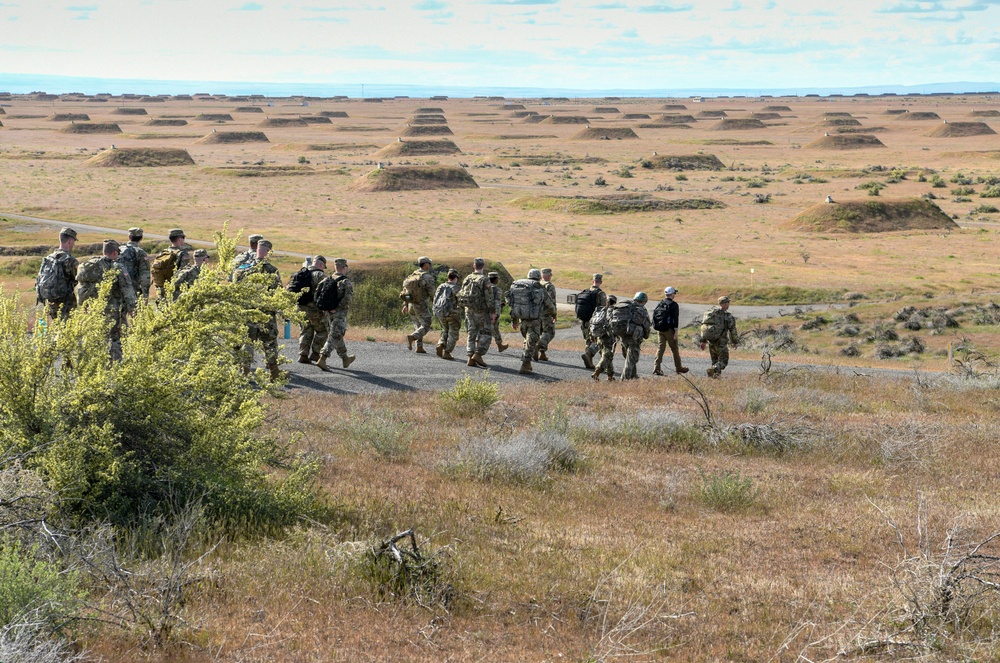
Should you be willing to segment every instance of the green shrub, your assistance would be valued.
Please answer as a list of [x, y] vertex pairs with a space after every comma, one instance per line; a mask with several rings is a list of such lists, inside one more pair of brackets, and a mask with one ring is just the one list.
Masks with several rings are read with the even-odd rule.
[[984, 188], [980, 194], [980, 197], [985, 198], [1000, 198], [1000, 185], [993, 185], [986, 188]]
[[760, 492], [759, 488], [754, 487], [752, 477], [744, 477], [738, 472], [725, 471], [721, 472], [714, 472], [710, 475], [700, 470], [701, 485], [696, 493], [698, 499], [707, 506], [718, 511], [737, 511], [747, 509], [757, 501]]
[[950, 178], [950, 182], [954, 184], [965, 185], [969, 185], [973, 184], [973, 178], [965, 175], [960, 172]]
[[385, 408], [366, 406], [353, 406], [349, 417], [338, 428], [348, 440], [375, 451], [378, 455], [391, 459], [404, 457], [408, 454], [410, 445], [409, 424], [395, 411]]
[[71, 604], [77, 594], [78, 576], [75, 572], [65, 572], [40, 556], [37, 545], [29, 548], [16, 539], [5, 537], [0, 542], [0, 627], [7, 626], [30, 611], [34, 619], [52, 620], [65, 615], [72, 610]]
[[429, 550], [425, 543], [423, 550], [417, 546], [415, 535], [410, 530], [388, 540], [368, 547], [356, 561], [355, 571], [371, 589], [379, 600], [398, 600], [414, 603], [423, 607], [439, 606], [449, 608], [456, 598], [456, 577], [450, 561], [452, 551], [448, 548]]
[[479, 415], [485, 412], [499, 400], [499, 382], [488, 380], [488, 372], [486, 377], [474, 380], [471, 375], [466, 374], [456, 382], [452, 389], [442, 392], [441, 399], [443, 409], [452, 414], [463, 417], [471, 417]]
[[982, 204], [972, 210], [972, 213], [996, 213], [1000, 212], [1000, 209], [993, 205], [986, 204]]
[[685, 174], [681, 173], [675, 176], [675, 180], [678, 181], [686, 181], [689, 179], [688, 178]]
[[955, 196], [968, 196], [972, 195], [976, 193], [975, 189], [971, 187], [958, 187], [951, 190], [951, 194]]

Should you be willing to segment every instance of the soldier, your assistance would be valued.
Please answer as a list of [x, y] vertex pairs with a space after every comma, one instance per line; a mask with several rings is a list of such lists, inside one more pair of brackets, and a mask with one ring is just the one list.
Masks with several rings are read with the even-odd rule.
[[504, 294], [498, 284], [500, 275], [496, 272], [489, 272], [487, 276], [490, 282], [494, 301], [494, 308], [496, 312], [496, 317], [492, 326], [492, 337], [496, 344], [498, 351], [502, 353], [510, 346], [503, 343], [503, 339], [500, 330], [500, 317], [504, 303]]
[[608, 298], [608, 306], [595, 311], [590, 321], [591, 335], [599, 348], [601, 360], [591, 376], [595, 381], [599, 381], [601, 373], [606, 372], [608, 377], [608, 381], [615, 381], [613, 362], [617, 340], [611, 324], [611, 312], [617, 301], [617, 297], [611, 294]]
[[[626, 356], [626, 366], [622, 376], [622, 380], [638, 379], [637, 366], [639, 358], [642, 341], [649, 338], [651, 327], [651, 323], [648, 312], [645, 307], [649, 297], [643, 292], [637, 292], [632, 300], [626, 300], [616, 304], [612, 318], [616, 334], [621, 340]], [[620, 322], [624, 318], [624, 324]]]
[[184, 241], [186, 237], [182, 229], [176, 228], [169, 231], [168, 236], [171, 246], [163, 250], [154, 258], [150, 267], [151, 279], [156, 289], [158, 299], [164, 299], [167, 295], [168, 290], [166, 285], [173, 277], [176, 272], [193, 263], [192, 256], [193, 248]]
[[68, 226], [60, 229], [59, 237], [60, 247], [44, 258], [36, 279], [37, 304], [45, 303], [48, 316], [53, 319], [66, 320], [72, 310], [78, 304], [74, 291], [77, 285], [76, 278], [79, 262], [71, 253], [77, 239], [77, 232]]
[[553, 317], [555, 310], [555, 303], [541, 283], [542, 273], [537, 269], [530, 269], [526, 279], [515, 281], [508, 292], [511, 309], [511, 318], [515, 332], [519, 327], [524, 340], [523, 345], [522, 362], [519, 374], [532, 374], [531, 361], [536, 355], [544, 317]]
[[435, 351], [439, 357], [448, 360], [453, 360], [452, 353], [457, 344], [458, 338], [461, 330], [463, 310], [458, 304], [457, 297], [459, 285], [459, 274], [457, 270], [450, 269], [447, 276], [447, 281], [438, 286], [434, 298], [433, 311], [442, 325], [442, 332]]
[[728, 311], [730, 300], [728, 296], [723, 296], [718, 299], [718, 305], [711, 308], [703, 316], [700, 331], [701, 340], [700, 346], [703, 351], [708, 344], [712, 366], [707, 369], [707, 376], [716, 378], [720, 377], [722, 372], [728, 364], [729, 357], [728, 342], [732, 343], [733, 347], [738, 347], [739, 339], [736, 327], [735, 319]]
[[[556, 315], [549, 317], [543, 317], [542, 324], [542, 330], [538, 347], [538, 353], [536, 359], [539, 361], [549, 361], [546, 353], [549, 344], [555, 335], [555, 327]], [[542, 280], [542, 284], [554, 304], [557, 300], [556, 288], [551, 281], [552, 275], [552, 268], [545, 268], [541, 270]]]
[[345, 258], [336, 258], [335, 263], [335, 274], [332, 278], [338, 293], [338, 304], [335, 310], [328, 312], [329, 318], [329, 332], [326, 343], [323, 347], [317, 366], [323, 370], [328, 370], [326, 359], [335, 351], [341, 359], [343, 368], [348, 368], [356, 358], [356, 355], [348, 355], [344, 339], [348, 326], [347, 320], [350, 304], [353, 298], [353, 283], [347, 278], [348, 263]]
[[150, 267], [148, 254], [140, 246], [143, 236], [143, 228], [133, 227], [128, 230], [129, 241], [125, 244], [120, 253], [119, 263], [129, 275], [137, 295], [141, 295], [144, 301], [148, 302], [150, 285], [151, 285]]
[[415, 328], [413, 333], [406, 336], [409, 350], [413, 350], [414, 343], [416, 343], [416, 353], [426, 353], [423, 347], [423, 339], [425, 335], [431, 328], [432, 320], [431, 305], [435, 290], [436, 281], [434, 275], [431, 271], [432, 264], [429, 257], [423, 256], [418, 259], [418, 268], [403, 281], [403, 288], [400, 294], [405, 303], [402, 310], [404, 314], [408, 313]]
[[249, 243], [249, 250], [239, 253], [235, 256], [231, 265], [230, 272], [243, 264], [250, 262], [256, 258], [258, 245], [259, 240], [264, 239], [263, 235], [259, 234], [251, 234], [248, 239]]
[[677, 290], [669, 285], [664, 291], [665, 298], [657, 306], [653, 314], [653, 326], [657, 330], [659, 343], [653, 371], [653, 375], [663, 375], [661, 368], [665, 347], [669, 345], [675, 365], [676, 374], [688, 373], [689, 369], [682, 366], [678, 345], [679, 306], [674, 300]]
[[107, 272], [112, 271], [115, 275], [104, 313], [112, 324], [108, 332], [110, 358], [114, 361], [120, 361], [122, 357], [121, 341], [122, 325], [125, 315], [133, 313], [137, 302], [137, 297], [128, 275], [118, 262], [120, 245], [116, 240], [103, 240], [103, 256], [91, 258], [79, 266], [77, 278], [78, 284], [77, 295], [78, 305], [84, 308], [89, 300], [97, 297], [99, 287]]
[[[580, 299], [590, 302], [588, 306], [591, 312], [607, 306], [607, 296], [601, 288], [603, 278], [603, 274], [594, 274], [591, 288], [578, 295], [577, 312], [579, 318], [581, 314], [581, 304]], [[592, 370], [595, 368], [592, 359], [598, 352], [598, 347], [591, 335], [589, 321], [590, 317], [588, 313], [585, 318], [581, 318], [581, 329], [585, 344], [585, 352], [581, 355], [585, 367]]]
[[492, 340], [492, 325], [496, 317], [495, 305], [488, 278], [483, 272], [485, 261], [482, 257], [474, 259], [474, 271], [465, 278], [459, 292], [459, 302], [465, 307], [466, 323], [468, 335], [467, 346], [468, 366], [488, 367], [482, 356], [487, 353]]
[[[326, 258], [321, 255], [317, 255], [306, 261], [308, 265], [304, 268], [308, 274], [308, 281], [307, 290], [300, 294], [297, 306], [298, 311], [304, 314], [306, 321], [300, 328], [299, 347], [299, 363], [310, 364], [320, 359], [322, 350], [327, 342], [329, 330], [329, 317], [327, 313], [319, 309], [314, 299], [318, 284], [327, 277], [325, 271], [327, 264]], [[293, 285], [290, 279], [289, 288]]]
[[[266, 364], [272, 380], [278, 379], [282, 373], [278, 368], [277, 358], [278, 352], [277, 344], [278, 330], [276, 315], [276, 311], [264, 311], [270, 318], [264, 323], [253, 322], [248, 324], [248, 335], [251, 342], [245, 346], [244, 370], [248, 372], [253, 358], [253, 341], [260, 341], [263, 346]], [[277, 268], [266, 259], [272, 248], [272, 244], [269, 240], [261, 239], [258, 243], [256, 258], [251, 262], [249, 267], [242, 266], [233, 271], [233, 281], [239, 281], [251, 274], [261, 273], [270, 275], [271, 281], [268, 287], [275, 290], [282, 286], [281, 278]]]
[[203, 249], [198, 249], [193, 252], [194, 260], [194, 264], [188, 266], [178, 271], [172, 280], [173, 286], [173, 301], [177, 300], [181, 293], [182, 287], [189, 286], [200, 277], [201, 268], [209, 260], [209, 254], [207, 250]]

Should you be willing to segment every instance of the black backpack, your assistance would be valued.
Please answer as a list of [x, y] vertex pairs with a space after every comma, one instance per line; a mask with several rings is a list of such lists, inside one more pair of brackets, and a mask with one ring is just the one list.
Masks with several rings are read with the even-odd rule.
[[673, 320], [670, 314], [670, 300], [664, 299], [656, 306], [652, 315], [652, 325], [654, 330], [662, 332], [675, 327], [677, 321]]
[[292, 275], [287, 286], [288, 291], [295, 293], [301, 293], [297, 301], [299, 304], [304, 306], [313, 301], [314, 295], [311, 291], [312, 281], [312, 272], [309, 268], [303, 267]]
[[334, 310], [339, 307], [340, 297], [338, 284], [340, 280], [347, 277], [339, 276], [335, 278], [327, 276], [316, 287], [313, 299], [318, 309], [325, 312]]
[[575, 311], [578, 319], [584, 322], [589, 322], [598, 304], [598, 290], [589, 288], [577, 294], [576, 299]]

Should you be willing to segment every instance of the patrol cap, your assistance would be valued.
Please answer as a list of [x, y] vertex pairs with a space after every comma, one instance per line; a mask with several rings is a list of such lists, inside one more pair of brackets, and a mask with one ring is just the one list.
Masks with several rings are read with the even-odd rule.
[[264, 238], [264, 236], [260, 234], [251, 234], [248, 239], [250, 243], [253, 243], [258, 242]]
[[198, 249], [194, 251], [194, 257], [197, 258], [202, 258], [200, 257], [208, 258], [209, 254], [207, 250], [205, 249]]
[[142, 237], [144, 233], [142, 228], [137, 227], [133, 227], [128, 229], [128, 233], [129, 237]]
[[477, 268], [481, 268], [485, 266], [485, 259], [481, 257], [478, 257], [474, 259], [474, 266]]
[[459, 277], [459, 273], [458, 271], [454, 269], [450, 269], [447, 275], [449, 279], [452, 278], [457, 278]]
[[116, 240], [112, 239], [107, 239], [103, 241], [103, 249], [105, 253], [112, 251], [120, 251], [120, 244]]
[[269, 249], [273, 249], [273, 245], [271, 241], [266, 239], [262, 239], [258, 241], [258, 247], [265, 247]]
[[69, 237], [75, 240], [77, 239], [77, 232], [73, 229], [69, 227], [65, 227], [60, 230], [60, 236], [64, 236]]
[[418, 258], [417, 264], [418, 266], [422, 266], [424, 264], [432, 264], [432, 262], [430, 258], [426, 256], [422, 256]]
[[345, 267], [349, 264], [346, 258], [339, 257], [334, 260], [334, 263], [336, 267]]
[[727, 296], [722, 296], [718, 298], [718, 304], [720, 305], [724, 303], [728, 303], [732, 300]]
[[182, 238], [186, 237], [186, 236], [183, 230], [179, 228], [176, 228], [169, 230], [168, 237], [171, 241], [177, 238]]
[[602, 282], [603, 278], [603, 275], [599, 273], [595, 273], [593, 276], [593, 281], [598, 282]]
[[318, 262], [322, 262], [324, 265], [327, 264], [327, 260], [325, 256], [317, 254], [317, 255], [313, 256], [312, 259], [312, 263], [314, 264]]
[[552, 274], [552, 269], [550, 268], [543, 268], [541, 271], [542, 276], [547, 274], [550, 275]]
[[672, 295], [677, 294], [678, 291], [673, 286], [669, 286], [664, 289], [664, 294], [667, 295]]
[[528, 279], [539, 280], [541, 279], [542, 274], [540, 270], [536, 268], [528, 270], [527, 277]]

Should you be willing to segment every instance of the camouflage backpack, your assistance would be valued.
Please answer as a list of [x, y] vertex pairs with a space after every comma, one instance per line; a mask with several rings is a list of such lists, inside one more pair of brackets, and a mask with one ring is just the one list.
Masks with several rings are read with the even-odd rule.
[[54, 302], [62, 301], [72, 293], [72, 281], [66, 276], [65, 263], [70, 257], [68, 253], [58, 250], [43, 259], [36, 281], [37, 296], [41, 301]]
[[418, 304], [422, 303], [426, 294], [421, 286], [421, 280], [424, 273], [422, 270], [416, 270], [404, 279], [400, 293], [400, 299], [407, 302]]
[[78, 301], [80, 304], [89, 299], [97, 296], [98, 292], [98, 287], [102, 280], [105, 272], [102, 257], [92, 257], [85, 262], [81, 263], [78, 269], [77, 280], [79, 284]]
[[118, 261], [124, 270], [130, 277], [137, 288], [139, 283], [140, 261], [144, 259], [140, 254], [140, 250], [133, 246], [126, 243], [121, 250]]
[[605, 308], [599, 308], [592, 315], [589, 323], [592, 336], [596, 338], [609, 336], [613, 335], [613, 330], [610, 311]]
[[150, 268], [151, 280], [155, 286], [162, 288], [166, 282], [173, 278], [180, 256], [181, 250], [174, 248], [168, 248], [160, 251], [151, 263]]
[[613, 331], [615, 335], [621, 337], [630, 336], [634, 328], [633, 323], [635, 323], [637, 305], [631, 299], [625, 299], [615, 304], [610, 314]]
[[509, 291], [511, 317], [526, 321], [539, 320], [542, 316], [543, 305], [546, 295], [545, 289], [540, 282], [532, 279], [520, 279], [513, 282]]
[[725, 318], [725, 312], [720, 308], [716, 306], [705, 312], [702, 318], [700, 330], [700, 336], [705, 341], [713, 342], [722, 338], [725, 334], [726, 329]]
[[472, 273], [467, 276], [463, 282], [457, 298], [459, 305], [478, 313], [488, 311], [493, 305], [493, 301], [492, 292], [487, 290], [490, 284], [486, 275], [482, 274]]
[[439, 286], [435, 294], [433, 305], [433, 314], [440, 319], [444, 319], [449, 317], [453, 314], [456, 304], [455, 285], [449, 283], [445, 283]]

